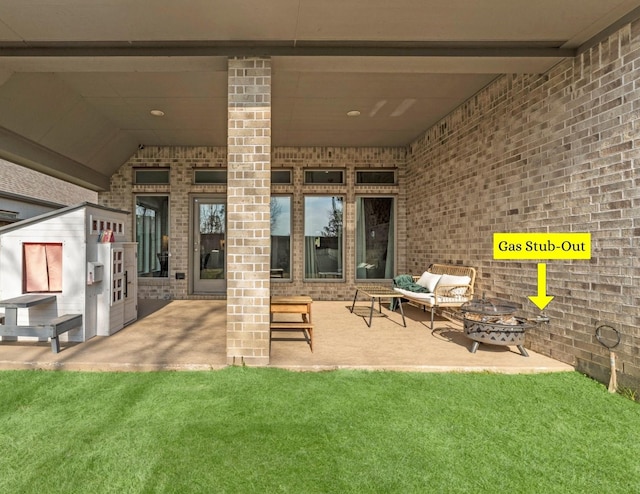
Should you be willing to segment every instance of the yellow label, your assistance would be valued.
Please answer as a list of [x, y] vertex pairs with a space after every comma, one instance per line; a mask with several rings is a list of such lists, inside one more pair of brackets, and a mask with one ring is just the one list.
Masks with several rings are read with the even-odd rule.
[[494, 259], [523, 260], [529, 260], [533, 259], [540, 260], [563, 259], [568, 260], [591, 259], [591, 233], [493, 233], [493, 247]]

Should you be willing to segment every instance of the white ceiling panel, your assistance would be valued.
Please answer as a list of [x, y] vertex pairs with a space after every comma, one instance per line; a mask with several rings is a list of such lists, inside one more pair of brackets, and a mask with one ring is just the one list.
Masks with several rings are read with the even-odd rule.
[[86, 162], [93, 154], [95, 147], [100, 147], [112, 137], [117, 131], [108, 119], [98, 113], [84, 101], [80, 100], [70, 111], [65, 113], [45, 135], [40, 139], [39, 143], [73, 159], [80, 162]]
[[298, 0], [247, 1], [243, 0], [125, 0], [5, 0], [0, 5], [0, 20], [7, 25], [7, 40], [14, 40], [16, 35], [25, 40], [40, 41], [95, 41], [249, 39], [293, 39], [298, 13]]
[[[24, 142], [34, 142], [32, 156], [46, 156], [41, 147], [50, 151], [57, 176], [64, 174], [65, 158], [69, 169], [80, 170], [85, 182], [95, 176], [96, 188], [103, 187], [112, 173], [141, 145], [226, 145], [228, 56], [272, 56], [272, 146], [405, 146], [501, 74], [544, 73], [583, 44], [623, 23], [640, 18], [640, 0], [490, 0], [474, 2], [466, 0], [233, 0], [1, 0], [0, 5], [0, 130], [15, 137], [14, 149], [24, 149]], [[164, 110], [165, 117], [151, 117], [150, 109]], [[357, 119], [345, 116], [348, 110], [360, 110]]]
[[[386, 40], [451, 41], [567, 41], [579, 35], [591, 32], [591, 37], [609, 25], [609, 15], [612, 11], [617, 15], [637, 7], [637, 2], [625, 0], [490, 0], [485, 1], [449, 0], [445, 2], [440, 0], [368, 0], [364, 2], [357, 0], [301, 0], [300, 15], [297, 32], [297, 39], [316, 40]], [[326, 21], [330, 15], [331, 22]]]
[[22, 135], [39, 143], [42, 138], [61, 118], [75, 107], [82, 98], [58, 78], [56, 74], [24, 74], [16, 73], [0, 88], [0, 125], [18, 134]]

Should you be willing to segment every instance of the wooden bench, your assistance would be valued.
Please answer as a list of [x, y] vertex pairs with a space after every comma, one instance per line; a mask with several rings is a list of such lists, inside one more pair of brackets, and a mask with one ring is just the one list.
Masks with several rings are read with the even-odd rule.
[[65, 314], [51, 320], [44, 324], [27, 326], [17, 325], [0, 325], [0, 336], [23, 336], [43, 338], [51, 338], [52, 353], [59, 353], [60, 349], [59, 339], [59, 335], [71, 330], [82, 326], [83, 314]]
[[[271, 298], [270, 309], [271, 314], [270, 321], [270, 343], [273, 338], [273, 332], [302, 332], [304, 336], [304, 340], [308, 343], [313, 353], [313, 326], [311, 316], [311, 309], [312, 299], [307, 296], [290, 296], [284, 297], [280, 296]], [[302, 321], [282, 320], [274, 320], [274, 316], [278, 314], [300, 314]]]
[[434, 330], [434, 313], [441, 309], [449, 308], [458, 309], [473, 298], [476, 270], [472, 267], [444, 264], [432, 264], [423, 275], [412, 277], [416, 283], [422, 284], [424, 279], [431, 275], [442, 275], [431, 292], [425, 293], [408, 291], [394, 286], [394, 290], [402, 294], [402, 298], [424, 308], [430, 307], [431, 313], [431, 329]]
[[306, 322], [284, 321], [276, 321], [270, 323], [270, 339], [273, 340], [273, 332], [281, 332], [300, 331], [303, 333], [305, 341], [309, 344], [311, 350], [313, 353], [313, 324]]

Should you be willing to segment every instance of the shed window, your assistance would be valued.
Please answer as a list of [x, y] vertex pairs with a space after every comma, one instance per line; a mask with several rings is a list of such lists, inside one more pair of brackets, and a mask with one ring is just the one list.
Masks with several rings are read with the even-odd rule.
[[24, 293], [43, 292], [62, 292], [62, 243], [23, 243], [24, 277]]

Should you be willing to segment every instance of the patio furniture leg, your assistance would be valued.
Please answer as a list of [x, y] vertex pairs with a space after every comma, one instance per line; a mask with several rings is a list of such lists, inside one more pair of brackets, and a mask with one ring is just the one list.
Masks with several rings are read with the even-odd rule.
[[434, 328], [434, 312], [435, 308], [433, 306], [431, 309], [431, 330], [435, 329]]
[[372, 322], [372, 318], [375, 302], [375, 297], [372, 297], [371, 301], [370, 314], [368, 325], [368, 327], [371, 327]]
[[402, 297], [396, 297], [391, 299], [390, 304], [390, 311], [395, 312], [397, 306], [398, 308], [399, 306], [402, 317], [404, 327], [407, 327], [403, 309], [402, 304]]
[[351, 309], [351, 313], [353, 313], [357, 297], [358, 293], [359, 290], [357, 288], [356, 290], [353, 301]]
[[517, 347], [520, 351], [523, 356], [527, 357], [529, 356], [526, 350], [523, 345], [517, 345]]
[[477, 350], [479, 346], [479, 342], [475, 340], [470, 350], [471, 353], [475, 353]]
[[[402, 306], [401, 299], [400, 300], [398, 305], [400, 306], [400, 311], [402, 316], [403, 324], [405, 328], [407, 327], [405, 318]], [[396, 299], [391, 299], [394, 300]]]

